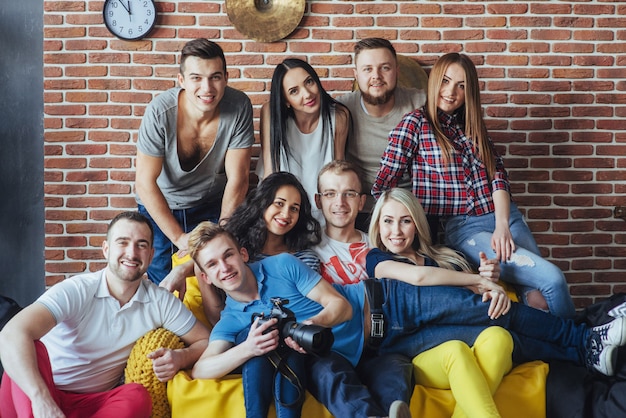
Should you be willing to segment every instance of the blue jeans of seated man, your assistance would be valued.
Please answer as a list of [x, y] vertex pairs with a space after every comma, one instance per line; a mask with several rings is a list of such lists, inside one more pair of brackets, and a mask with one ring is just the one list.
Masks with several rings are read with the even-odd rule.
[[[147, 217], [151, 223], [154, 229], [154, 255], [147, 272], [149, 279], [156, 284], [159, 284], [172, 269], [172, 255], [178, 250], [168, 237], [161, 230], [143, 205], [138, 205], [138, 211]], [[185, 232], [189, 232], [195, 228], [200, 222], [207, 221], [218, 222], [221, 209], [221, 205], [205, 205], [193, 208], [171, 210], [172, 214]]]
[[[275, 403], [276, 414], [277, 418], [301, 418], [302, 404], [291, 407], [283, 406], [281, 402], [288, 404], [293, 403], [298, 397], [299, 391], [288, 380], [279, 373], [275, 373], [276, 369], [266, 356], [252, 358], [242, 365], [242, 376], [246, 418], [267, 418], [268, 411], [271, 403]], [[306, 356], [285, 347], [283, 357], [300, 381], [302, 391], [306, 390], [307, 385], [306, 362]], [[236, 343], [242, 343], [246, 338], [249, 330], [244, 330], [237, 336]]]
[[480, 327], [498, 325], [510, 331], [515, 343], [513, 355], [514, 361], [525, 360], [558, 360], [569, 361], [579, 365], [585, 365], [586, 347], [590, 332], [585, 324], [576, 324], [573, 320], [560, 318], [536, 309], [517, 303], [513, 303], [509, 312], [494, 321], [488, 317], [489, 302], [482, 302], [482, 295], [476, 295], [466, 288], [442, 286], [414, 286], [400, 281], [380, 279], [383, 288], [384, 298], [383, 310], [386, 326], [385, 335], [379, 348], [379, 354], [396, 353], [411, 357], [449, 340], [460, 340], [472, 345]]
[[[525, 303], [525, 294], [530, 290], [538, 289], [544, 297], [552, 314], [565, 318], [572, 318], [575, 314], [575, 308], [568, 289], [567, 282], [563, 273], [557, 266], [543, 258], [531, 232], [522, 215], [515, 204], [511, 202], [509, 226], [517, 249], [510, 260], [505, 263], [501, 263], [501, 279], [511, 283], [516, 287]], [[483, 251], [490, 258], [496, 257], [491, 245], [491, 239], [495, 226], [495, 213], [478, 216], [470, 216], [462, 215], [449, 218], [446, 223], [445, 230], [445, 240], [447, 245], [463, 253], [468, 260], [475, 266], [480, 265], [479, 252]]]
[[307, 368], [309, 376], [308, 381], [308, 388], [312, 395], [330, 411], [334, 417], [376, 417], [387, 416], [391, 403], [396, 400], [402, 400], [409, 404], [414, 389], [413, 368], [410, 358], [402, 355], [394, 354], [379, 356], [371, 354], [364, 354], [356, 368], [343, 357], [332, 351], [329, 356], [321, 357], [309, 356]]

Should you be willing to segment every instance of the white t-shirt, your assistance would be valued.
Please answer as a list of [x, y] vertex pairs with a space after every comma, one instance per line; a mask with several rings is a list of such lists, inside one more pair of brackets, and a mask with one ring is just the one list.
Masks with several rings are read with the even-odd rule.
[[359, 282], [368, 278], [366, 267], [366, 256], [370, 248], [367, 234], [361, 231], [357, 231], [361, 234], [361, 240], [353, 243], [345, 243], [330, 238], [323, 232], [321, 243], [312, 248], [320, 258], [321, 274], [326, 281], [343, 285]]
[[110, 390], [119, 383], [132, 348], [136, 341], [150, 330], [162, 327], [181, 337], [192, 329], [196, 321], [192, 313], [171, 293], [147, 280], [141, 280], [141, 284], [132, 299], [120, 308], [120, 304], [109, 292], [104, 273], [106, 269], [69, 278], [53, 286], [36, 300], [49, 310], [57, 321], [57, 325], [41, 339], [49, 353], [55, 383], [59, 389], [82, 393], [90, 393]]

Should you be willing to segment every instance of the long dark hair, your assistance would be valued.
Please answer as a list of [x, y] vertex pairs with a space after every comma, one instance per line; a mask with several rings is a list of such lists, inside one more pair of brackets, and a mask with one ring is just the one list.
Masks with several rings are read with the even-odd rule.
[[332, 127], [331, 108], [338, 106], [343, 106], [330, 96], [323, 87], [318, 75], [312, 67], [306, 62], [300, 59], [293, 58], [289, 58], [278, 64], [274, 71], [271, 84], [270, 100], [269, 102], [271, 118], [270, 137], [270, 148], [272, 167], [272, 171], [279, 171], [285, 167], [280, 167], [281, 154], [284, 154], [288, 158], [292, 157], [289, 147], [288, 139], [286, 136], [286, 126], [288, 118], [295, 118], [293, 109], [287, 106], [285, 96], [283, 92], [283, 82], [285, 74], [291, 69], [298, 68], [303, 68], [311, 77], [317, 85], [320, 92], [320, 107], [322, 123], [323, 135], [327, 135], [332, 131]]
[[267, 228], [264, 218], [264, 214], [267, 208], [272, 205], [278, 189], [284, 186], [294, 186], [301, 195], [301, 203], [298, 221], [290, 231], [284, 235], [285, 242], [290, 252], [300, 251], [311, 247], [321, 242], [321, 226], [311, 213], [311, 205], [306, 192], [300, 182], [293, 174], [286, 172], [275, 172], [266, 177], [254, 190], [250, 192], [242, 204], [237, 207], [225, 225], [225, 229], [232, 233], [243, 247], [247, 249], [251, 259], [260, 254], [267, 239]]

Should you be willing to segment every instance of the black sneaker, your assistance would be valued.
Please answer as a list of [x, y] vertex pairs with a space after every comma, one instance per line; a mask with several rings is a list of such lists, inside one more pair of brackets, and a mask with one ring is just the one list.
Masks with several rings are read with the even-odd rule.
[[586, 359], [586, 364], [587, 368], [594, 370], [607, 376], [613, 376], [615, 372], [615, 366], [617, 361], [618, 347], [615, 345], [604, 345], [599, 334], [592, 334], [588, 343]]
[[623, 346], [626, 342], [626, 317], [620, 317], [606, 324], [594, 327], [591, 330], [592, 334], [598, 334], [603, 345], [610, 345]]

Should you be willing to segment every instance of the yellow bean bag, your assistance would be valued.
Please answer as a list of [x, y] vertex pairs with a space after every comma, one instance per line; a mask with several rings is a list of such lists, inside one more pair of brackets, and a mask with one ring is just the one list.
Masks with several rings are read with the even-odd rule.
[[[199, 416], [218, 416], [222, 418], [241, 418], [245, 416], [242, 381], [241, 375], [230, 375], [220, 379], [191, 379], [187, 372], [181, 371], [167, 384], [167, 394], [171, 409], [172, 418], [185, 418]], [[504, 418], [545, 418], [545, 384], [549, 365], [540, 361], [534, 361], [517, 366], [504, 378], [494, 397], [498, 409]], [[410, 406], [413, 417], [441, 418], [450, 418], [455, 405], [455, 401], [450, 391], [416, 385]], [[199, 288], [195, 277], [187, 277], [187, 293], [184, 298], [184, 302], [201, 321], [208, 323], [203, 312]], [[302, 418], [330, 418], [333, 416], [307, 392]], [[174, 265], [180, 264], [189, 258], [179, 259], [174, 255], [173, 260]], [[269, 417], [275, 418], [275, 412], [272, 406]], [[512, 298], [516, 297], [510, 292]]]
[[150, 331], [138, 340], [131, 351], [125, 370], [125, 383], [141, 383], [148, 391], [152, 400], [152, 418], [167, 418], [171, 416], [169, 404], [167, 400], [167, 394], [166, 383], [161, 382], [157, 379], [152, 367], [152, 362], [146, 355], [162, 347], [176, 349], [183, 348], [184, 344], [180, 338], [170, 331], [163, 328], [158, 328]]

